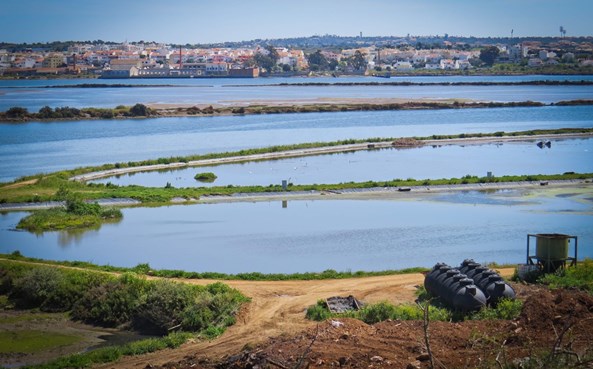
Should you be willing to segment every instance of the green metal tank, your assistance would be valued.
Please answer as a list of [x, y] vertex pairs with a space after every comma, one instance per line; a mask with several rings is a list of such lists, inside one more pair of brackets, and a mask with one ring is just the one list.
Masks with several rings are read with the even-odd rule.
[[560, 234], [536, 234], [536, 258], [539, 260], [553, 261], [560, 260], [565, 260], [568, 258], [569, 242], [570, 235]]

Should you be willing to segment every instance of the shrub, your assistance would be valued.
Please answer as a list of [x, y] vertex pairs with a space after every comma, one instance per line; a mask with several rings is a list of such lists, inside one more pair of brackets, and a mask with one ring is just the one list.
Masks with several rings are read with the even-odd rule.
[[10, 297], [16, 299], [19, 306], [26, 307], [37, 307], [42, 305], [50, 298], [51, 294], [58, 289], [63, 277], [55, 268], [35, 268], [25, 273], [22, 277], [15, 280]]
[[194, 179], [198, 181], [205, 182], [214, 182], [217, 178], [217, 177], [214, 173], [210, 172], [202, 172], [204, 173], [199, 173], [194, 176]]
[[193, 303], [183, 310], [180, 316], [182, 320], [181, 323], [185, 330], [196, 331], [200, 331], [209, 327], [215, 316], [213, 312], [210, 308], [210, 305], [212, 301], [212, 296], [208, 294], [200, 294], [193, 302]]
[[540, 281], [551, 286], [551, 288], [568, 288], [573, 287], [593, 293], [593, 259], [588, 258], [575, 267], [570, 267], [563, 271], [562, 270], [556, 274], [548, 274], [541, 278]]
[[40, 118], [49, 118], [53, 117], [53, 110], [52, 108], [48, 106], [43, 106], [39, 111], [37, 115]]
[[74, 304], [72, 311], [72, 317], [79, 320], [108, 327], [114, 327], [131, 321], [141, 301], [141, 297], [144, 293], [146, 289], [146, 282], [131, 274], [124, 274], [118, 280], [114, 280], [90, 289], [84, 293], [82, 297]]
[[15, 299], [18, 305], [24, 307], [38, 307], [44, 311], [66, 311], [70, 309], [75, 301], [80, 298], [84, 290], [94, 285], [99, 283], [99, 279], [85, 272], [61, 272], [54, 268], [41, 267], [28, 270], [20, 277], [15, 279], [10, 295], [11, 299]]
[[10, 107], [5, 113], [6, 117], [11, 118], [21, 118], [25, 117], [29, 114], [27, 109], [22, 107]]
[[327, 319], [332, 315], [328, 309], [326, 304], [324, 300], [319, 300], [316, 305], [313, 305], [307, 308], [306, 314], [306, 318], [311, 320], [318, 321], [322, 321]]
[[134, 318], [134, 326], [140, 330], [153, 332], [159, 334], [165, 334], [169, 329], [178, 325], [181, 323], [181, 314], [193, 301], [190, 286], [183, 285], [168, 281], [156, 281], [148, 291], [142, 305], [138, 308], [137, 313]]
[[395, 306], [386, 302], [381, 302], [376, 304], [367, 306], [363, 308], [360, 312], [360, 319], [368, 324], [372, 324], [386, 320], [390, 318], [395, 315]]
[[99, 204], [95, 202], [96, 203], [86, 203], [83, 201], [70, 198], [66, 202], [66, 211], [73, 214], [80, 215], [91, 215], [98, 216], [101, 212], [101, 208]]
[[149, 116], [150, 114], [150, 109], [146, 106], [143, 104], [136, 103], [132, 108], [131, 107], [129, 112], [131, 116]]

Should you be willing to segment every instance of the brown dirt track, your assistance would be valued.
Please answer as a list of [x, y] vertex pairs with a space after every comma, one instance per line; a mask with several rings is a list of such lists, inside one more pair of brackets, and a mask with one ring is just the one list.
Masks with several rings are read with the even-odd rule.
[[[524, 300], [524, 309], [519, 318], [514, 321], [497, 320], [485, 321], [467, 321], [459, 323], [431, 322], [430, 329], [431, 346], [437, 368], [522, 368], [521, 363], [531, 357], [541, 357], [534, 368], [593, 368], [593, 362], [584, 360], [578, 365], [549, 366], [541, 352], [556, 352], [558, 357], [580, 355], [588, 354], [590, 359], [593, 351], [593, 296], [584, 292], [569, 290], [550, 291], [543, 287], [516, 285], [519, 298]], [[227, 356], [222, 360], [210, 354], [220, 354], [217, 347], [207, 348], [189, 347], [188, 354], [181, 360], [174, 360], [159, 367], [168, 369], [193, 368], [240, 369], [271, 368], [279, 369], [314, 368], [429, 368], [423, 340], [422, 321], [388, 321], [372, 325], [350, 319], [338, 319], [344, 325], [334, 326], [331, 321], [320, 323], [318, 327], [308, 323], [304, 331], [296, 334], [284, 334], [242, 351], [226, 351]], [[257, 338], [258, 331], [246, 332], [245, 338]], [[145, 361], [143, 367], [154, 367]], [[232, 344], [227, 349], [234, 350]]]
[[[565, 351], [581, 354], [593, 351], [593, 297], [582, 292], [562, 290], [551, 292], [545, 289], [525, 289], [520, 293], [525, 300], [525, 307], [519, 319], [512, 321], [497, 320], [489, 321], [468, 321], [460, 323], [431, 322], [430, 329], [431, 346], [437, 368], [477, 368], [520, 367], [519, 363], [529, 357], [552, 349], [556, 344], [558, 354], [563, 356]], [[388, 321], [372, 325], [350, 319], [340, 319], [344, 326], [337, 327], [328, 322], [320, 323], [319, 330], [311, 328], [296, 336], [275, 338], [252, 350], [227, 359], [217, 367], [239, 369], [261, 367], [279, 367], [294, 368], [305, 354], [302, 367], [321, 368], [338, 367], [361, 368], [429, 368], [427, 357], [424, 347], [422, 321]], [[164, 368], [211, 367], [211, 362], [198, 355], [187, 357], [182, 362], [168, 363]], [[574, 324], [561, 341], [557, 340], [564, 328]], [[585, 368], [593, 367], [592, 363], [579, 366]], [[544, 361], [535, 367], [546, 367]], [[309, 344], [312, 348], [307, 352]]]

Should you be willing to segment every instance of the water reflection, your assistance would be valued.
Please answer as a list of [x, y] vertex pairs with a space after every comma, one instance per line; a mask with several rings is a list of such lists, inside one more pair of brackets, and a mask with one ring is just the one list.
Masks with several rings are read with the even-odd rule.
[[436, 196], [433, 199], [437, 201], [461, 204], [486, 205], [498, 205], [511, 206], [533, 204], [535, 203], [532, 201], [528, 201], [514, 197], [508, 198], [504, 196], [504, 193], [499, 190], [491, 189], [492, 190], [468, 191], [459, 191]]

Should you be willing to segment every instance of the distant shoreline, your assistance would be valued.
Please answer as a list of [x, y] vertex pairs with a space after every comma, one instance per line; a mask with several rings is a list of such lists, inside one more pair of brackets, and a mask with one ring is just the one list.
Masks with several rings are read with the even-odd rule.
[[[90, 107], [84, 108], [56, 107], [56, 112], [49, 108], [50, 114], [32, 113], [21, 107], [13, 107], [5, 112], [0, 112], [0, 123], [12, 123], [66, 121], [122, 119], [138, 119], [172, 117], [227, 116], [233, 115], [237, 116], [252, 115], [332, 112], [375, 111], [406, 110], [472, 109], [558, 106], [593, 105], [593, 99], [561, 101], [549, 104], [531, 101], [503, 102], [479, 101], [458, 98], [448, 99], [416, 99], [394, 98], [349, 98], [338, 97], [332, 98], [295, 99], [285, 100], [239, 100], [227, 105], [220, 103], [216, 104], [198, 103], [173, 103], [135, 104], [142, 107], [143, 114], [130, 115], [130, 107], [120, 106], [113, 108], [102, 108]], [[62, 115], [65, 109], [69, 115]], [[11, 111], [18, 109], [18, 113]]]
[[[558, 70], [552, 71], [535, 68], [533, 70], [517, 72], [509, 71], [491, 71], [484, 69], [469, 72], [465, 70], [454, 71], [448, 70], [438, 70], [430, 72], [425, 71], [421, 71], [410, 73], [391, 71], [391, 78], [406, 77], [432, 77], [481, 76], [522, 76], [541, 75], [548, 76], [557, 75], [561, 76], [582, 75], [593, 75], [593, 68], [587, 67], [583, 67], [573, 70]], [[90, 74], [72, 75], [74, 74], [54, 74], [50, 75], [12, 76], [6, 75], [0, 76], [0, 80], [39, 80], [78, 79], [100, 79], [100, 75]], [[267, 75], [261, 75], [254, 79], [263, 78], [308, 78], [333, 77], [330, 72], [322, 73], [317, 73], [310, 75], [307, 73], [296, 73], [286, 73]], [[376, 77], [372, 75], [362, 75], [358, 73], [341, 73], [334, 76], [337, 78], [360, 77]], [[226, 76], [211, 76], [207, 77], [195, 77], [192, 79], [204, 79], [237, 78]], [[114, 78], [116, 79], [149, 80], [158, 78], [153, 77], [147, 78], [133, 77], [135, 78]], [[191, 79], [193, 78], [175, 77], [168, 77], [168, 79]]]

